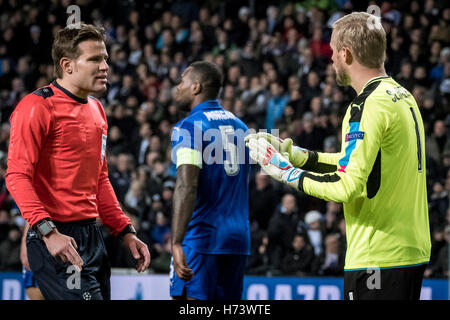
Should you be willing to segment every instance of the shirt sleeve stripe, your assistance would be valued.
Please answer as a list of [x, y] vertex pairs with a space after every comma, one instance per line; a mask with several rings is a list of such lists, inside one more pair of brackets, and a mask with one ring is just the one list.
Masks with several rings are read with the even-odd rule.
[[[345, 168], [348, 164], [350, 159], [350, 157], [352, 153], [356, 147], [357, 140], [356, 139], [348, 142], [348, 144], [345, 149], [345, 153], [344, 157], [340, 159], [338, 163], [340, 167], [344, 166]], [[355, 132], [359, 132], [360, 122], [351, 122], [350, 124], [350, 128], [349, 133]]]

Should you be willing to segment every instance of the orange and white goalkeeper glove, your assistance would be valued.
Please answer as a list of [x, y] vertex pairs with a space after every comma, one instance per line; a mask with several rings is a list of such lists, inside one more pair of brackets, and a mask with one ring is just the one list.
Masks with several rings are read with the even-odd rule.
[[250, 157], [256, 161], [262, 168], [264, 172], [276, 180], [292, 187], [297, 190], [300, 176], [304, 171], [298, 168], [293, 167], [291, 163], [264, 138], [258, 138], [254, 136], [252, 137], [246, 138], [247, 143], [246, 144], [250, 150]]
[[307, 161], [309, 156], [308, 150], [293, 145], [293, 142], [291, 138], [281, 139], [269, 133], [265, 132], [259, 132], [257, 133], [248, 135], [246, 138], [246, 141], [256, 138], [256, 139], [263, 138], [268, 142], [279, 152], [292, 163], [293, 166], [301, 168]]

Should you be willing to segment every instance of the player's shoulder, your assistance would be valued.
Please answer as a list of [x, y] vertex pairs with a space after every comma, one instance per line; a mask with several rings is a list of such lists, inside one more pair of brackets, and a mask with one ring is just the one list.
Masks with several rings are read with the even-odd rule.
[[91, 100], [96, 102], [101, 103], [99, 99], [91, 95], [88, 95], [88, 100]]
[[102, 102], [97, 98], [91, 95], [88, 95], [87, 100], [89, 104], [99, 108], [103, 110], [104, 107], [103, 106]]
[[390, 77], [383, 79], [379, 81], [376, 87], [367, 98], [366, 103], [369, 105], [376, 105], [379, 107], [385, 106], [386, 107], [392, 106], [396, 106], [398, 101], [405, 99], [412, 99], [412, 94], [406, 89]]
[[246, 131], [250, 129], [248, 127], [240, 118], [236, 117], [235, 120], [236, 123], [238, 128], [243, 130]]
[[[41, 87], [37, 89], [30, 94], [33, 97], [39, 97], [45, 99], [47, 99], [51, 97], [55, 94], [53, 90], [50, 85], [42, 87]], [[35, 98], [38, 99], [40, 98]]]
[[203, 119], [195, 115], [191, 115], [182, 119], [173, 126], [175, 130], [179, 129], [183, 129], [191, 131], [196, 127], [201, 130], [203, 127]]
[[54, 92], [50, 86], [41, 87], [26, 95], [21, 99], [16, 108], [16, 110], [22, 111], [27, 110], [28, 113], [31, 109], [40, 108], [50, 109], [50, 105], [47, 102], [50, 98], [54, 96]]

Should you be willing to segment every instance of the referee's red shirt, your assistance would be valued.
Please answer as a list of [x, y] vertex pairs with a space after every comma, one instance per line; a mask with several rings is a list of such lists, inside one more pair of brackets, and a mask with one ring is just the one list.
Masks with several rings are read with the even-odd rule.
[[122, 211], [109, 180], [106, 155], [107, 120], [101, 103], [95, 98], [82, 99], [75, 96], [54, 82], [48, 86], [41, 88], [26, 96], [21, 100], [11, 116], [11, 129], [7, 164], [6, 183], [22, 214], [31, 226], [43, 218], [50, 218], [56, 221], [67, 222], [100, 217], [103, 223], [108, 226], [113, 234], [117, 235], [126, 226], [130, 224], [130, 220]]

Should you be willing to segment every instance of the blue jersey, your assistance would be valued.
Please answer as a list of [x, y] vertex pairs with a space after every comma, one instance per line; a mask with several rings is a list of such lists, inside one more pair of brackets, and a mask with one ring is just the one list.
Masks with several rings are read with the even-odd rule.
[[[214, 100], [201, 103], [191, 110], [190, 115], [175, 125], [172, 134], [172, 155], [177, 167], [182, 164], [194, 164], [200, 166], [196, 204], [182, 244], [190, 247], [197, 252], [207, 254], [250, 254], [250, 239], [248, 213], [248, 191], [249, 157], [244, 138], [248, 130], [247, 126], [239, 119], [230, 112], [226, 111], [220, 106], [219, 102]], [[195, 155], [186, 160], [186, 154]]]

